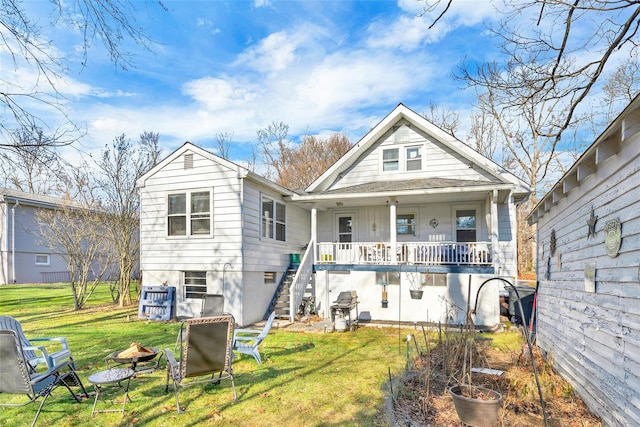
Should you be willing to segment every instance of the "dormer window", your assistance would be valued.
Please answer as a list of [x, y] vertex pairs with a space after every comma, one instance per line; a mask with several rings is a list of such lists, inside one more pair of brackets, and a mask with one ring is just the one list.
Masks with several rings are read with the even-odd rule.
[[393, 149], [389, 149], [383, 150], [383, 171], [395, 171], [399, 170], [399, 149], [395, 148]]

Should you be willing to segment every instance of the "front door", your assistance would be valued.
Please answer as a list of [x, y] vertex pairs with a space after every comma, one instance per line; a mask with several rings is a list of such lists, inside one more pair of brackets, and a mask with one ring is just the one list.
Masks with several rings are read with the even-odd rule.
[[336, 230], [337, 234], [336, 239], [336, 261], [339, 263], [349, 263], [353, 262], [353, 244], [355, 228], [355, 214], [352, 213], [336, 214]]

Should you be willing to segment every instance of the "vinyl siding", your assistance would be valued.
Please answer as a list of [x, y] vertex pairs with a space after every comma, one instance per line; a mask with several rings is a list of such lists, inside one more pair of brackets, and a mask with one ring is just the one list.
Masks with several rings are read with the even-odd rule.
[[[408, 134], [408, 139], [395, 138], [393, 131], [388, 132], [381, 140], [380, 144], [376, 144], [355, 163], [347, 174], [331, 188], [336, 189], [372, 182], [423, 178], [440, 178], [444, 177], [453, 179], [495, 182], [495, 179], [481, 169], [469, 167], [470, 161], [462, 157], [442, 144], [410, 127]], [[403, 162], [404, 149], [409, 146], [422, 146], [422, 171], [405, 171], [405, 162]], [[382, 172], [382, 156], [383, 151], [391, 148], [399, 148], [400, 156], [400, 171]], [[399, 127], [394, 127], [396, 132]]]
[[[193, 169], [185, 170], [182, 156], [155, 173], [141, 190], [141, 270], [222, 270], [225, 263], [241, 264], [241, 219], [240, 210], [241, 184], [234, 171], [194, 153]], [[184, 237], [168, 236], [167, 225], [167, 194], [195, 190], [213, 190], [213, 237], [195, 236]]]

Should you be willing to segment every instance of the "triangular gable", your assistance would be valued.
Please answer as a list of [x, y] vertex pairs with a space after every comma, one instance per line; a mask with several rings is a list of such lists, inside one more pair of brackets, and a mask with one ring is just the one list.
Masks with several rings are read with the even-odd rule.
[[467, 145], [458, 140], [402, 104], [399, 104], [395, 109], [373, 128], [340, 159], [309, 186], [306, 191], [310, 193], [316, 193], [326, 191], [347, 170], [361, 158], [374, 144], [378, 143], [382, 136], [403, 120], [408, 121], [412, 126], [430, 136], [447, 148], [468, 160], [471, 163], [493, 176], [500, 182], [515, 185], [515, 193], [529, 193], [530, 189], [526, 183], [491, 160], [480, 154]]
[[141, 176], [137, 182], [137, 187], [144, 187], [147, 180], [168, 165], [186, 153], [190, 151], [220, 165], [236, 172], [239, 178], [247, 178], [266, 186], [284, 195], [291, 195], [293, 192], [237, 164], [216, 155], [202, 148], [187, 141], [180, 147], [161, 161], [146, 173]]

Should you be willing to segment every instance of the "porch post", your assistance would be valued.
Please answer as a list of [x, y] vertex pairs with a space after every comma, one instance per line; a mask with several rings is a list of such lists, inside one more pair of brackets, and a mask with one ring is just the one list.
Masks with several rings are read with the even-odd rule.
[[498, 191], [493, 189], [493, 193], [491, 199], [491, 231], [492, 257], [494, 270], [497, 276], [501, 274], [500, 267], [500, 263], [498, 245], [499, 238], [498, 223], [498, 210], [497, 206], [498, 198]]
[[390, 231], [390, 248], [391, 252], [390, 261], [393, 264], [397, 264], [397, 254], [396, 247], [397, 241], [396, 218], [396, 202], [397, 202], [395, 198], [391, 198], [389, 202]]
[[317, 238], [317, 208], [314, 204], [311, 210], [311, 234], [310, 239], [313, 243], [312, 254], [314, 264], [317, 260], [316, 256]]

